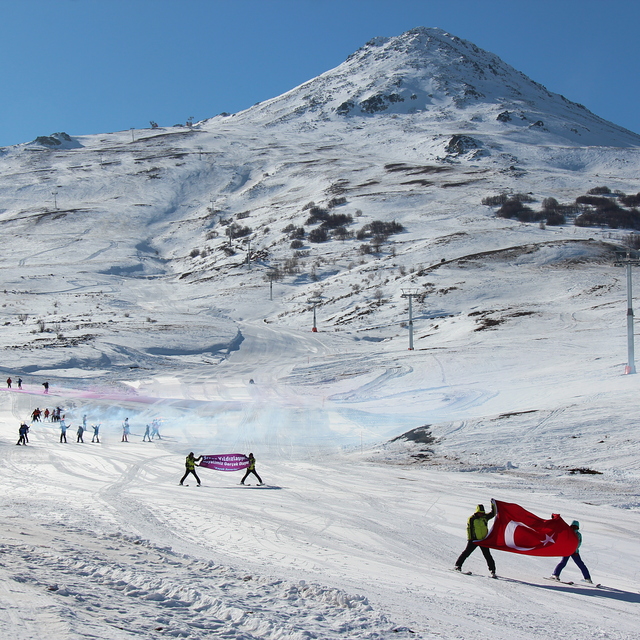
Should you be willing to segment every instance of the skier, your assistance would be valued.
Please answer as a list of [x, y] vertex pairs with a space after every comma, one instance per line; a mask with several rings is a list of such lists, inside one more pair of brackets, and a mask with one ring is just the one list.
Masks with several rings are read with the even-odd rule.
[[128, 442], [128, 436], [130, 433], [130, 428], [128, 420], [129, 420], [127, 416], [124, 421], [122, 425], [123, 432], [122, 437], [122, 442]]
[[159, 427], [160, 423], [158, 419], [154, 419], [151, 424], [151, 439], [153, 439], [156, 435], [158, 439], [162, 439], [159, 433]]
[[[463, 563], [477, 547], [474, 541], [484, 539], [488, 534], [488, 521], [496, 515], [495, 510], [495, 506], [492, 506], [492, 510], [487, 514], [482, 504], [478, 504], [475, 513], [468, 519], [467, 530], [467, 536], [468, 542], [465, 549], [458, 558], [455, 564], [455, 570], [461, 571]], [[483, 554], [492, 577], [496, 579], [496, 568], [494, 560], [488, 548], [480, 547]]]
[[29, 427], [24, 422], [20, 424], [19, 431], [19, 439], [17, 445], [26, 445], [28, 441], [27, 435]]
[[40, 421], [41, 410], [38, 408], [37, 408], [33, 410], [32, 415], [32, 422]]
[[7, 380], [7, 388], [11, 389], [12, 383], [12, 379], [9, 377]]
[[248, 457], [249, 459], [249, 465], [245, 474], [242, 479], [240, 484], [244, 485], [244, 482], [251, 473], [257, 477], [259, 485], [263, 485], [264, 484], [255, 469], [255, 465], [256, 461], [253, 453], [249, 453]]
[[148, 424], [146, 424], [145, 432], [143, 436], [143, 442], [146, 441], [147, 438], [149, 442], [151, 441], [150, 430], [150, 425]]
[[67, 440], [66, 435], [67, 428], [68, 428], [64, 419], [64, 418], [59, 420], [61, 433], [60, 437], [60, 441], [62, 444], [63, 440], [66, 444]]
[[182, 486], [185, 479], [191, 473], [196, 478], [197, 482], [197, 486], [201, 486], [201, 482], [195, 470], [196, 463], [202, 459], [202, 455], [197, 458], [194, 457], [194, 453], [190, 452], [186, 458], [185, 465], [186, 470], [184, 474], [179, 483]]
[[19, 390], [22, 390], [22, 379], [20, 378], [18, 378], [17, 382], [17, 386]]
[[582, 541], [582, 536], [579, 530], [579, 522], [575, 520], [571, 523], [571, 527], [578, 538], [578, 546], [575, 552], [570, 556], [563, 557], [559, 564], [556, 567], [551, 577], [554, 579], [559, 581], [561, 572], [568, 562], [569, 558], [573, 559], [575, 563], [580, 569], [583, 575], [583, 581], [592, 585], [592, 580], [589, 572], [586, 566], [580, 556], [579, 551]]
[[77, 442], [80, 443], [84, 443], [83, 436], [84, 430], [85, 430], [82, 424], [78, 426], [77, 433]]
[[99, 432], [100, 424], [94, 424], [93, 426], [92, 424], [93, 432], [92, 443], [95, 442], [100, 443], [99, 436]]
[[45, 382], [41, 384], [44, 388], [44, 393], [47, 394], [49, 393], [49, 383], [47, 382]]
[[84, 414], [82, 420], [82, 422], [84, 430], [87, 430], [87, 416], [88, 415]]
[[45, 408], [44, 413], [44, 421], [48, 421], [50, 414], [50, 413], [48, 409], [49, 408]]

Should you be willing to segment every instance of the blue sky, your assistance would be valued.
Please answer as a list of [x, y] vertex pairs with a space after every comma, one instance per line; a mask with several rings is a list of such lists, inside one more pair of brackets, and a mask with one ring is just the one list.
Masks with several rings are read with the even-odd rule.
[[162, 125], [182, 124], [192, 115], [196, 121], [224, 112], [235, 112], [279, 94], [341, 63], [348, 55], [374, 36], [394, 36], [416, 26], [440, 27], [491, 52], [546, 87], [584, 105], [599, 116], [640, 133], [640, 59], [637, 30], [640, 19], [640, 4], [631, 0], [529, 0], [237, 0], [0, 0], [0, 147], [28, 141], [60, 130], [75, 135], [148, 127], [151, 119]]

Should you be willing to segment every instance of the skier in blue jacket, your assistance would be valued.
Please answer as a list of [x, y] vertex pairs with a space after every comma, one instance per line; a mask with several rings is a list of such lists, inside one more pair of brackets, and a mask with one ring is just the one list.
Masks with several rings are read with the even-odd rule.
[[570, 558], [574, 560], [575, 564], [579, 567], [583, 575], [583, 581], [591, 584], [592, 580], [589, 572], [586, 566], [580, 556], [579, 551], [582, 541], [582, 536], [579, 530], [579, 522], [575, 520], [571, 523], [571, 527], [578, 538], [578, 545], [575, 552], [570, 556], [563, 557], [559, 564], [555, 567], [552, 578], [559, 581], [561, 572], [564, 569]]

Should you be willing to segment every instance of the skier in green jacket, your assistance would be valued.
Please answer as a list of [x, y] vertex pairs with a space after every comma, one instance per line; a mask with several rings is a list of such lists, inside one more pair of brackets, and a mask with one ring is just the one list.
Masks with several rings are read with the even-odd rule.
[[[458, 558], [455, 564], [455, 570], [461, 571], [464, 562], [478, 546], [475, 541], [484, 539], [488, 534], [488, 521], [496, 515], [495, 510], [495, 505], [492, 506], [492, 510], [487, 514], [482, 504], [478, 504], [475, 513], [468, 519], [467, 530], [467, 536], [468, 542], [466, 548]], [[496, 578], [496, 568], [494, 560], [488, 548], [480, 547], [486, 561], [492, 578]]]
[[186, 470], [184, 474], [179, 483], [182, 487], [184, 481], [189, 474], [193, 474], [197, 481], [197, 486], [201, 486], [201, 482], [195, 470], [196, 463], [202, 459], [202, 455], [195, 459], [194, 453], [190, 452], [186, 458], [185, 465]]

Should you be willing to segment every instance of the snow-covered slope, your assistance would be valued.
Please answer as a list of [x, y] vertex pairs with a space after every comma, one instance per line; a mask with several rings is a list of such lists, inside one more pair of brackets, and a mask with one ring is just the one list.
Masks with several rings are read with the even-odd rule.
[[[2, 370], [14, 386], [0, 393], [1, 516], [8, 522], [3, 553], [0, 629], [21, 638], [89, 636], [278, 638], [349, 637], [635, 638], [638, 500], [637, 376], [626, 376], [626, 280], [613, 261], [627, 231], [571, 224], [543, 225], [501, 218], [482, 200], [498, 194], [528, 194], [536, 211], [547, 197], [568, 205], [594, 187], [609, 187], [609, 198], [638, 192], [639, 138], [534, 83], [495, 57], [437, 29], [416, 29], [395, 38], [373, 40], [338, 67], [279, 97], [232, 116], [218, 116], [196, 125], [85, 136], [58, 134], [0, 151], [0, 271], [4, 284], [0, 340]], [[448, 571], [464, 543], [464, 521], [475, 505], [492, 497], [520, 503], [540, 515], [555, 512], [584, 520], [586, 561], [609, 591], [545, 584], [550, 565], [501, 553], [498, 584]], [[209, 472], [204, 494], [174, 486], [187, 451], [208, 453], [254, 450], [270, 490], [232, 488], [238, 478]], [[15, 447], [17, 425], [36, 407], [61, 405], [74, 430], [83, 416], [102, 425], [103, 444], [59, 443], [56, 424], [34, 424], [28, 447]], [[329, 214], [344, 223], [321, 243], [310, 238]], [[139, 444], [144, 424], [160, 418], [164, 440]], [[120, 425], [125, 416], [133, 424], [133, 443], [120, 443]], [[409, 351], [407, 292], [411, 292], [415, 351]], [[379, 224], [396, 224], [387, 239], [371, 237]], [[483, 565], [475, 556], [468, 564], [476, 573]]]

